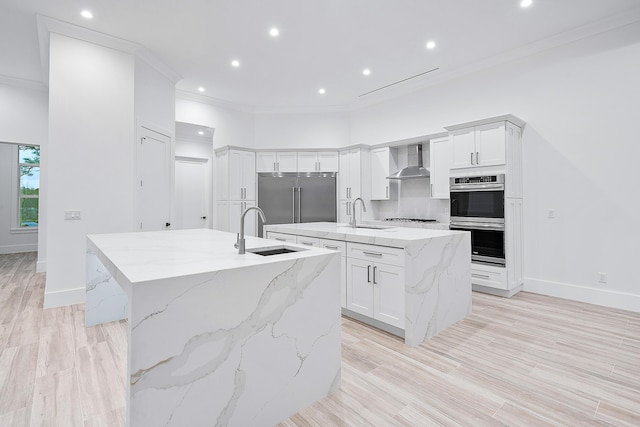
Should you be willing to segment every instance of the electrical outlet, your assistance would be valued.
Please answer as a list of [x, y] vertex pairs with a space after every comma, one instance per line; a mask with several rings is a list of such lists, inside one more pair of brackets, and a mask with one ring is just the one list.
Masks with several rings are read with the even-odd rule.
[[605, 272], [599, 272], [598, 275], [598, 282], [603, 283], [607, 283], [607, 273]]
[[64, 215], [65, 213], [64, 219], [67, 220], [80, 220], [81, 218], [81, 212], [78, 210], [65, 210]]
[[553, 209], [548, 209], [547, 213], [547, 217], [551, 219], [555, 218], [555, 210]]

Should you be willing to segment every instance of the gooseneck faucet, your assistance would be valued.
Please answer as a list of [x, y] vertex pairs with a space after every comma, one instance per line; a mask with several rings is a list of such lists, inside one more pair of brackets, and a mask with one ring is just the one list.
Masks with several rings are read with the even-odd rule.
[[350, 226], [353, 228], [357, 228], [356, 219], [356, 204], [359, 200], [361, 203], [363, 212], [366, 212], [366, 208], [364, 202], [364, 201], [361, 197], [357, 197], [354, 201], [353, 203], [352, 210], [352, 217], [350, 222]]
[[251, 210], [257, 210], [260, 216], [263, 223], [266, 223], [266, 219], [264, 213], [261, 208], [256, 206], [247, 208], [241, 215], [240, 227], [240, 231], [237, 235], [237, 240], [234, 246], [238, 251], [239, 254], [245, 254], [245, 226], [244, 228], [246, 214]]

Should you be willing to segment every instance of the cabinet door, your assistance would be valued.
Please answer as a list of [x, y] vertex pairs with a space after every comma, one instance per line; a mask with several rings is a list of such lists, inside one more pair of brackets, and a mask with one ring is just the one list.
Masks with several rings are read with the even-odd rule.
[[240, 218], [243, 211], [245, 201], [230, 201], [228, 205], [228, 231], [234, 233], [240, 233]]
[[506, 162], [506, 135], [505, 122], [500, 122], [475, 127], [475, 138], [476, 152], [474, 161], [476, 166], [485, 166], [504, 165]]
[[348, 224], [351, 218], [351, 210], [352, 202], [348, 200], [340, 200], [338, 208], [338, 216], [337, 223]]
[[435, 139], [430, 141], [430, 190], [431, 198], [438, 199], [449, 199], [450, 195], [449, 189], [450, 185], [449, 178], [449, 172], [451, 161], [451, 149], [448, 137]]
[[256, 170], [258, 173], [265, 172], [276, 172], [276, 167], [277, 157], [276, 152], [257, 152], [256, 155]]
[[372, 150], [371, 151], [371, 200], [389, 200], [389, 181], [386, 176], [389, 176], [390, 152], [389, 146]]
[[318, 157], [316, 152], [297, 152], [298, 170], [300, 172], [318, 172]]
[[256, 176], [255, 153], [251, 152], [243, 152], [242, 159], [242, 182], [244, 190], [244, 200], [255, 200], [256, 198], [255, 192], [256, 182]]
[[297, 157], [297, 152], [277, 152], [277, 159], [276, 163], [278, 172], [298, 172]]
[[374, 296], [374, 310], [373, 317], [378, 320], [396, 327], [404, 329], [405, 325], [405, 300], [404, 277], [404, 271], [403, 267], [375, 263], [373, 267], [372, 277]]
[[351, 169], [351, 163], [350, 165], [351, 156], [349, 151], [344, 151], [339, 153], [339, 174], [338, 178], [339, 186], [339, 199], [347, 199], [350, 197], [349, 193]]
[[372, 273], [373, 267], [371, 263], [364, 261], [355, 259], [347, 258], [347, 309], [370, 317], [374, 317], [373, 296], [373, 290]]
[[[254, 201], [231, 201], [229, 204], [229, 232], [236, 233], [240, 233], [241, 217], [244, 211], [249, 207], [256, 205]], [[245, 217], [245, 236], [257, 236], [257, 220], [256, 211], [252, 209]]]
[[215, 229], [222, 231], [229, 231], [229, 202], [224, 201], [220, 201], [216, 203], [216, 225]]
[[452, 162], [450, 168], [452, 169], [467, 168], [475, 166], [475, 161], [472, 156], [475, 158], [475, 135], [474, 128], [468, 128], [456, 131], [455, 131], [450, 134], [450, 138], [452, 151]]
[[[245, 236], [257, 236], [257, 214], [255, 210], [250, 210], [245, 217]], [[255, 201], [245, 201], [241, 211], [244, 212], [248, 208], [256, 205]]]
[[361, 150], [352, 150], [349, 161], [350, 163], [350, 198], [362, 197], [361, 184], [362, 186], [361, 177]]
[[245, 160], [245, 152], [239, 151], [230, 151], [229, 153], [228, 170], [229, 188], [228, 192], [230, 200], [241, 200], [244, 195], [244, 185], [243, 164]]
[[319, 172], [339, 172], [339, 167], [338, 152], [319, 152], [318, 154]]
[[267, 232], [267, 238], [270, 239], [276, 240], [282, 242], [292, 243], [296, 243], [296, 236], [283, 233], [273, 232]]
[[229, 155], [228, 150], [224, 152], [215, 155], [217, 159], [216, 170], [217, 181], [216, 184], [216, 198], [219, 200], [229, 200]]

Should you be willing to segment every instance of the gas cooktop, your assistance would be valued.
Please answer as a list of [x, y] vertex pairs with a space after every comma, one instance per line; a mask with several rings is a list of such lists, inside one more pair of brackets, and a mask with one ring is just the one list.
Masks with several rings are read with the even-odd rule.
[[384, 221], [405, 222], [416, 222], [420, 223], [429, 222], [434, 222], [438, 221], [434, 219], [414, 218], [385, 218]]

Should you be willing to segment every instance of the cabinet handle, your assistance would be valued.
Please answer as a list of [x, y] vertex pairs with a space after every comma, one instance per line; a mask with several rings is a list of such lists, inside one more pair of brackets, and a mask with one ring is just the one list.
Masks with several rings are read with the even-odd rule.
[[279, 162], [276, 162], [277, 167], [277, 171], [280, 171]]
[[373, 256], [382, 257], [383, 254], [382, 253], [372, 252], [364, 251], [362, 252], [366, 255]]
[[471, 165], [472, 165], [474, 164], [473, 159], [473, 152], [470, 153], [471, 159]]
[[373, 284], [377, 284], [376, 277], [376, 272], [377, 266], [374, 266], [373, 269]]
[[476, 152], [476, 165], [479, 165], [479, 152]]
[[367, 268], [367, 282], [370, 283], [371, 283], [370, 275], [371, 271], [371, 265], [368, 265]]
[[339, 250], [340, 249], [336, 246], [328, 245], [324, 245], [324, 248], [329, 249], [335, 250]]
[[433, 197], [433, 184], [430, 184], [430, 196]]
[[273, 170], [274, 172], [277, 171], [276, 168], [276, 162], [273, 162]]
[[286, 239], [285, 238], [277, 237], [276, 236], [275, 240], [286, 242]]
[[389, 198], [389, 188], [390, 187], [386, 186], [386, 198]]
[[300, 243], [307, 246], [313, 246], [313, 242], [303, 241]]
[[490, 276], [486, 275], [476, 274], [472, 274], [472, 278], [473, 277], [484, 279], [490, 279]]
[[348, 210], [348, 215], [352, 215], [352, 213], [351, 202], [349, 201], [350, 202], [346, 202], [348, 203], [348, 207], [347, 212]]

